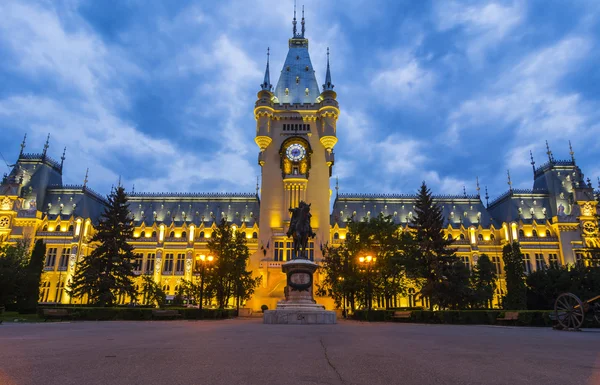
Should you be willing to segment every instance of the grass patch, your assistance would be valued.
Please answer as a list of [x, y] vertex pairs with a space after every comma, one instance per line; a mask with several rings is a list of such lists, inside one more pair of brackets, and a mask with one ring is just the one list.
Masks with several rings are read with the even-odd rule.
[[0, 315], [0, 321], [7, 322], [40, 322], [44, 319], [40, 319], [37, 314], [20, 314], [17, 312], [5, 312]]

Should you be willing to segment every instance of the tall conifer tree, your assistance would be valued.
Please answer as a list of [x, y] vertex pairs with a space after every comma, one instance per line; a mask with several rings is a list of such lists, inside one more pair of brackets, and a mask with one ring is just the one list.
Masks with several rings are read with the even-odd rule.
[[415, 204], [415, 216], [411, 219], [411, 224], [415, 231], [415, 239], [416, 245], [415, 256], [408, 263], [407, 267], [416, 277], [424, 278], [425, 282], [421, 290], [422, 295], [430, 298], [430, 305], [433, 309], [434, 304], [440, 305], [444, 296], [444, 291], [448, 289], [448, 282], [445, 282], [446, 272], [453, 270], [453, 265], [460, 261], [456, 257], [453, 249], [449, 248], [454, 241], [444, 238], [442, 208], [433, 202], [432, 194], [424, 181], [420, 188]]
[[75, 297], [81, 297], [87, 293], [89, 302], [102, 306], [111, 306], [115, 304], [118, 296], [123, 295], [134, 297], [136, 293], [133, 279], [134, 275], [133, 270], [135, 258], [132, 246], [126, 240], [133, 237], [133, 226], [127, 201], [127, 195], [123, 187], [119, 186], [112, 191], [108, 198], [108, 205], [101, 217], [91, 242], [97, 245], [90, 255], [81, 261], [70, 286], [71, 295]]
[[503, 247], [503, 256], [507, 293], [503, 302], [503, 308], [511, 310], [523, 310], [527, 308], [527, 286], [526, 288], [523, 260], [523, 256], [520, 250], [520, 245], [516, 242], [514, 242]]
[[36, 242], [25, 271], [22, 287], [22, 292], [18, 302], [19, 313], [35, 313], [40, 295], [40, 282], [45, 258], [46, 248], [44, 241], [40, 239], [36, 241]]

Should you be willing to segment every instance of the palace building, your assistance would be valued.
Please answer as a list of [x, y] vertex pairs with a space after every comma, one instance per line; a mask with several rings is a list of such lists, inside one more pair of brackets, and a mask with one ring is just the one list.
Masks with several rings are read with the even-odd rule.
[[[310, 243], [309, 258], [317, 262], [322, 259], [321, 246], [343, 243], [346, 236], [346, 220], [350, 217], [361, 219], [383, 214], [392, 216], [397, 223], [407, 228], [413, 214], [414, 195], [390, 194], [344, 194], [330, 189], [332, 172], [335, 164], [334, 148], [338, 140], [337, 120], [340, 113], [328, 60], [324, 84], [319, 86], [309, 54], [309, 41], [305, 37], [305, 23], [302, 17], [299, 33], [295, 18], [288, 53], [275, 88], [271, 85], [268, 59], [264, 78], [257, 95], [254, 112], [258, 158], [262, 171], [260, 186], [255, 193], [131, 193], [129, 199], [135, 230], [131, 244], [135, 246], [138, 260], [136, 275], [150, 275], [170, 296], [174, 295], [182, 279], [193, 279], [196, 264], [210, 254], [206, 244], [217, 223], [224, 218], [246, 235], [252, 255], [249, 270], [263, 277], [262, 285], [246, 306], [256, 309], [265, 304], [272, 309], [283, 296], [286, 281], [280, 265], [292, 258], [291, 240], [285, 236], [290, 219], [289, 209], [303, 200], [311, 204], [312, 224], [316, 236]], [[508, 175], [510, 189], [491, 202], [486, 189], [483, 201], [477, 186], [478, 195], [435, 196], [435, 201], [443, 208], [447, 236], [455, 239], [457, 254], [468, 267], [472, 268], [480, 254], [486, 253], [495, 265], [500, 278], [495, 303], [504, 294], [502, 248], [507, 242], [518, 241], [524, 254], [524, 270], [530, 272], [553, 263], [571, 264], [582, 258], [587, 247], [600, 247], [596, 221], [597, 194], [576, 163], [571, 150], [571, 160], [556, 160], [548, 148], [548, 162], [537, 168], [532, 158], [533, 181], [531, 190], [513, 189]], [[89, 255], [92, 246], [89, 242], [107, 199], [89, 187], [87, 177], [82, 185], [65, 185], [62, 180], [64, 152], [59, 163], [48, 155], [48, 140], [41, 153], [25, 153], [25, 139], [16, 163], [0, 184], [0, 242], [13, 244], [21, 239], [44, 239], [47, 249], [40, 300], [46, 302], [76, 303], [65, 290], [80, 260]], [[417, 306], [422, 304], [412, 288], [407, 296], [394, 299], [394, 306]], [[317, 298], [330, 309], [334, 305], [329, 298]]]

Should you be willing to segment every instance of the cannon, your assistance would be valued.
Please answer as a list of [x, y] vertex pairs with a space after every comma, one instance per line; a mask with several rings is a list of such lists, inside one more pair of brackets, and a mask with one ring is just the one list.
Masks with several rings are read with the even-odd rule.
[[594, 297], [585, 301], [581, 301], [579, 297], [572, 293], [563, 293], [556, 299], [554, 307], [554, 317], [560, 327], [558, 329], [567, 330], [579, 330], [586, 319], [591, 319], [600, 324], [600, 295]]

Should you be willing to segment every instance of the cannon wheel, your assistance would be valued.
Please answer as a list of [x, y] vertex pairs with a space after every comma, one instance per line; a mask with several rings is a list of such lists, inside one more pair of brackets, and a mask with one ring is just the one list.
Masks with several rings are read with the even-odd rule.
[[572, 329], [577, 330], [582, 326], [585, 316], [583, 304], [577, 296], [571, 293], [562, 293], [557, 299], [555, 303], [555, 316], [560, 325], [565, 329]]

